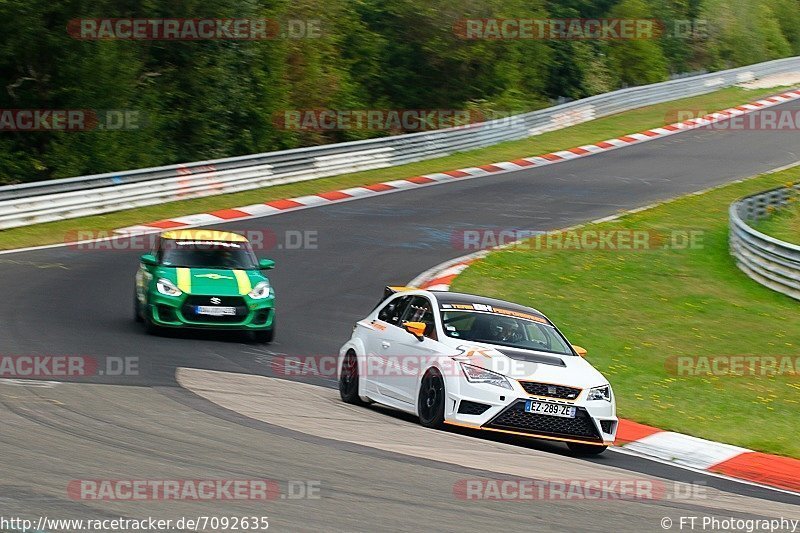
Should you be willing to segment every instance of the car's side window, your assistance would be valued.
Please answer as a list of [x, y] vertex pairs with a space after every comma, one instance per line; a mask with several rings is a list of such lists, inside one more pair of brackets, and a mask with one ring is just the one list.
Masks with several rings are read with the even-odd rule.
[[378, 319], [400, 327], [401, 323], [401, 318], [411, 299], [410, 295], [405, 297], [396, 298], [384, 306], [378, 315]]
[[433, 307], [431, 303], [427, 298], [420, 296], [415, 296], [406, 308], [401, 320], [401, 322], [420, 322], [425, 323], [426, 327], [424, 335], [429, 338], [437, 341]]

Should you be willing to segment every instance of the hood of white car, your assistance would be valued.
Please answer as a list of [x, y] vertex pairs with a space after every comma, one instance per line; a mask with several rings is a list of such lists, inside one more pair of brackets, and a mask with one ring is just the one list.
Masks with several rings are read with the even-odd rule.
[[469, 347], [464, 354], [457, 357], [458, 361], [487, 369], [517, 380], [527, 380], [585, 388], [608, 384], [604, 376], [583, 358], [578, 356], [562, 355], [539, 351], [511, 348], [485, 343], [470, 342], [461, 344], [461, 348]]

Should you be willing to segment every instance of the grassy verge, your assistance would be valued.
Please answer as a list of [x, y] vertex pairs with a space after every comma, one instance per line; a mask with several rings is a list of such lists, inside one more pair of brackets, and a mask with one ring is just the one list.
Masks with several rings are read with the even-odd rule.
[[796, 202], [794, 204], [783, 209], [777, 211], [768, 218], [759, 221], [752, 224], [754, 228], [761, 232], [789, 243], [800, 245], [800, 204]]
[[536, 155], [578, 146], [660, 126], [675, 121], [675, 111], [680, 109], [716, 111], [780, 92], [778, 88], [755, 90], [727, 88], [705, 95], [646, 107], [518, 141], [507, 142], [494, 146], [412, 164], [345, 175], [224, 195], [174, 202], [101, 215], [30, 226], [0, 231], [0, 250], [63, 242], [66, 236], [77, 230], [110, 231], [118, 228], [167, 218], [228, 208], [373, 183]]
[[666, 429], [768, 452], [800, 458], [800, 376], [685, 376], [676, 371], [671, 361], [677, 356], [728, 356], [733, 355], [800, 356], [800, 303], [753, 282], [736, 268], [728, 252], [727, 208], [734, 199], [799, 179], [798, 168], [733, 184], [698, 196], [689, 196], [610, 222], [585, 226], [582, 230], [646, 230], [662, 236], [697, 231], [696, 245], [681, 249], [659, 243], [645, 251], [578, 250], [564, 239], [561, 249], [535, 245], [491, 254], [457, 278], [453, 289], [503, 298], [534, 306], [552, 318], [572, 341], [589, 349], [589, 360], [609, 378], [616, 392], [620, 416]]

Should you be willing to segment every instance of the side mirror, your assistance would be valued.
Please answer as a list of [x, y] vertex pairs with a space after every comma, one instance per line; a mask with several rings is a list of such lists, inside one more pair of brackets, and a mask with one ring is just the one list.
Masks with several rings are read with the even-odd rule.
[[404, 322], [403, 326], [405, 330], [413, 335], [420, 341], [424, 341], [424, 335], [426, 327], [426, 324], [421, 322]]
[[275, 261], [268, 259], [262, 259], [258, 261], [259, 269], [263, 270], [267, 270], [272, 269], [275, 267]]
[[576, 345], [572, 345], [573, 350], [581, 357], [585, 357], [588, 353], [587, 350], [580, 346]]
[[141, 255], [140, 259], [141, 263], [147, 266], [156, 266], [158, 265], [158, 261], [156, 257], [152, 254], [148, 254]]

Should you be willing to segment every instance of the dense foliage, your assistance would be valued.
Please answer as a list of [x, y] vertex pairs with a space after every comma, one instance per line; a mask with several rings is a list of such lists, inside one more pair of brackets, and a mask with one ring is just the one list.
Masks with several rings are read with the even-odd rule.
[[[800, 4], [793, 0], [284, 0], [12, 0], [0, 1], [0, 70], [5, 87], [0, 92], [0, 109], [65, 109], [138, 110], [141, 114], [140, 129], [121, 131], [0, 133], [0, 183], [13, 183], [229, 156], [359, 138], [380, 133], [360, 131], [297, 132], [276, 127], [275, 114], [286, 109], [478, 109], [484, 112], [518, 112], [543, 106], [557, 99], [583, 97], [627, 85], [657, 82], [679, 73], [719, 69], [800, 54]], [[243, 41], [212, 40], [187, 42], [163, 41], [78, 40], [66, 32], [69, 20], [96, 17], [146, 17], [320, 19], [320, 38]], [[461, 18], [581, 18], [652, 18], [665, 21], [665, 35], [653, 40], [466, 40], [453, 30]], [[700, 31], [674, 31], [677, 21], [688, 21]]]

